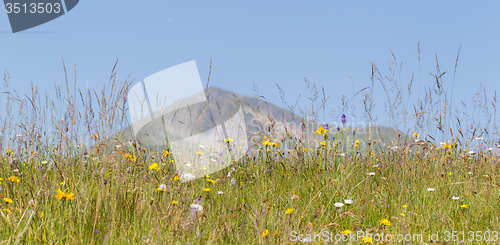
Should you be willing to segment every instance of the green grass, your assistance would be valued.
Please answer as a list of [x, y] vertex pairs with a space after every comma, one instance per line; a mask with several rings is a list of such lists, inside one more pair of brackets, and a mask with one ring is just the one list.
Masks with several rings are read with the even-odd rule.
[[[45, 159], [38, 157], [31, 158], [30, 164], [9, 165], [11, 156], [5, 155], [1, 164], [2, 196], [12, 199], [13, 203], [2, 202], [2, 222], [0, 239], [9, 243], [116, 244], [178, 243], [211, 244], [284, 244], [293, 239], [292, 234], [312, 234], [326, 231], [337, 235], [343, 230], [379, 232], [386, 234], [422, 234], [426, 244], [428, 234], [449, 231], [464, 231], [466, 239], [469, 231], [496, 231], [495, 227], [499, 227], [498, 160], [490, 154], [466, 156], [455, 147], [449, 150], [430, 148], [425, 152], [418, 153], [398, 152], [367, 154], [357, 157], [343, 157], [321, 146], [306, 153], [300, 168], [295, 154], [285, 160], [275, 154], [269, 158], [264, 156], [236, 163], [234, 172], [231, 167], [210, 176], [187, 183], [176, 181], [171, 157], [165, 158], [158, 153], [139, 154], [136, 162], [125, 160], [121, 151], [133, 153], [131, 149], [102, 150], [87, 157], [73, 157], [63, 161], [63, 156], [53, 153], [47, 164], [42, 163]], [[60, 200], [55, 197], [59, 188], [65, 193], [74, 192], [74, 200]], [[199, 200], [204, 210], [191, 215], [190, 205]], [[148, 169], [154, 156], [160, 164], [161, 171]], [[337, 208], [333, 203], [343, 203], [345, 199], [353, 200], [352, 204]], [[384, 226], [379, 224], [380, 219], [388, 219], [392, 225]], [[157, 191], [161, 183], [169, 185], [167, 191]], [[20, 182], [8, 181], [10, 176], [19, 176]], [[231, 178], [235, 178], [237, 185], [231, 185]], [[285, 213], [287, 209], [294, 209], [289, 215]], [[460, 200], [452, 200], [452, 196], [459, 196]], [[426, 188], [436, 188], [432, 193]], [[268, 236], [262, 236], [267, 228]], [[460, 208], [465, 203], [469, 208]], [[47, 166], [55, 162], [58, 166]]]

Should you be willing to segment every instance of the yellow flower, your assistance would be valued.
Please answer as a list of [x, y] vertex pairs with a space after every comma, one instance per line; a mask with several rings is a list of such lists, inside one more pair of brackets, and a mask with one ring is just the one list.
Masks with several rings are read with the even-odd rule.
[[359, 144], [362, 143], [358, 140], [355, 141], [356, 144]]
[[406, 204], [401, 207], [406, 208], [407, 208], [407, 205]]
[[225, 141], [229, 143], [235, 141], [231, 138], [226, 138]]
[[39, 217], [42, 217], [40, 218], [44, 217], [44, 212], [42, 211], [40, 212], [39, 213]]
[[178, 204], [178, 201], [173, 200], [172, 203], [173, 205]]
[[266, 237], [269, 233], [268, 229], [265, 229], [264, 233], [263, 231], [262, 233], [262, 237]]
[[301, 148], [300, 150], [303, 152], [308, 152], [308, 149], [306, 148]]
[[326, 141], [322, 142], [319, 144], [326, 147], [327, 143]]
[[170, 154], [172, 154], [172, 152], [167, 151], [163, 150], [163, 157], [166, 157]]
[[317, 134], [322, 135], [327, 133], [327, 130], [322, 127], [318, 127], [320, 128], [313, 134]]
[[4, 211], [8, 213], [9, 215], [11, 213], [10, 209], [6, 208], [5, 209], [1, 209]]
[[199, 151], [197, 152], [196, 153], [196, 154], [201, 155], [205, 154], [204, 153], [200, 151]]
[[293, 208], [290, 208], [286, 210], [285, 214], [289, 214], [293, 212]]
[[372, 243], [372, 238], [369, 236], [363, 236], [362, 239], [366, 245], [366, 243]]
[[208, 182], [215, 183], [215, 181], [211, 179], [207, 179]]
[[13, 200], [9, 198], [3, 198], [3, 201], [7, 203], [13, 203]]
[[389, 220], [387, 219], [381, 219], [379, 222], [381, 225], [390, 226], [391, 224]]
[[12, 182], [20, 182], [20, 178], [19, 178], [16, 176], [11, 176], [11, 178], [10, 176], [8, 180]]
[[400, 215], [404, 217], [406, 215], [404, 213], [400, 213]]
[[421, 136], [419, 134], [415, 132], [413, 135], [413, 137], [417, 138]]
[[343, 231], [340, 233], [347, 235], [351, 233], [351, 231], [347, 229]]
[[468, 205], [464, 204], [463, 203], [460, 207], [464, 209], [468, 209], [469, 208]]
[[266, 146], [271, 145], [271, 144], [269, 140], [267, 140], [263, 142], [262, 141], [262, 145]]
[[275, 238], [278, 234], [278, 231], [275, 231], [274, 234]]
[[57, 195], [55, 197], [60, 200], [64, 199], [65, 200], [74, 200], [74, 196], [73, 198], [74, 193], [72, 192], [68, 194], [67, 194], [63, 192], [59, 189], [57, 191]]
[[204, 188], [203, 191], [208, 192], [212, 191], [211, 190], [211, 188]]
[[173, 179], [173, 181], [179, 181], [179, 179], [180, 179], [178, 175], [176, 175]]
[[160, 171], [160, 169], [157, 163], [154, 163], [150, 165], [149, 168], [151, 170], [155, 170]]

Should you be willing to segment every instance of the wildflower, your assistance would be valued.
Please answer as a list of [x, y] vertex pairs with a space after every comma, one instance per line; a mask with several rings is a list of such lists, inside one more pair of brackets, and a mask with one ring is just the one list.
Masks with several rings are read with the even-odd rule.
[[167, 187], [167, 185], [165, 184], [160, 184], [158, 188], [156, 189], [159, 191], [166, 191]]
[[362, 240], [365, 244], [368, 243], [372, 243], [372, 238], [369, 236], [364, 236], [363, 235]]
[[325, 146], [327, 146], [327, 142], [325, 141], [321, 142], [320, 141], [320, 145], [327, 147]]
[[344, 125], [346, 122], [346, 117], [344, 113], [341, 117], [341, 121]]
[[347, 235], [351, 233], [351, 231], [347, 229], [343, 231], [340, 233]]
[[44, 217], [44, 212], [42, 211], [40, 212], [39, 213], [39, 217], [42, 218]]
[[387, 219], [382, 219], [379, 221], [380, 225], [389, 226], [391, 225], [390, 221]]
[[47, 161], [45, 160], [40, 163], [44, 164], [47, 164]]
[[452, 200], [458, 200], [461, 198], [458, 196], [452, 196]]
[[3, 198], [3, 201], [7, 203], [13, 203], [13, 200], [9, 198], [5, 198], [7, 197]]
[[203, 210], [203, 208], [201, 204], [195, 203], [196, 204], [192, 204], [189, 206], [193, 209], [194, 209], [199, 212]]
[[467, 209], [469, 208], [468, 205], [464, 204], [463, 203], [460, 207], [460, 208]]
[[263, 231], [262, 233], [262, 237], [266, 237], [269, 233], [268, 229], [265, 229], [264, 233]]
[[155, 170], [160, 171], [159, 165], [156, 163], [154, 163], [150, 165], [149, 168], [151, 170]]
[[232, 178], [231, 181], [231, 185], [236, 185], [236, 181], [235, 178]]
[[225, 193], [223, 191], [219, 191], [218, 190], [217, 194], [221, 195]]
[[300, 150], [303, 152], [308, 152], [308, 149], [306, 148], [301, 148]]
[[74, 196], [73, 198], [74, 193], [72, 192], [68, 194], [67, 194], [63, 192], [59, 189], [57, 191], [57, 195], [55, 197], [60, 200], [64, 199], [65, 200], [74, 200]]
[[406, 208], [407, 208], [407, 205], [406, 204], [401, 207]]
[[345, 205], [342, 203], [334, 203], [334, 206], [338, 208], [340, 208]]
[[10, 176], [8, 180], [12, 182], [20, 182], [20, 178], [16, 176]]
[[432, 192], [436, 190], [433, 188], [427, 188], [427, 191]]
[[196, 153], [196, 154], [201, 155], [205, 154], [204, 153], [200, 151], [199, 151], [197, 152]]
[[211, 188], [204, 188], [203, 191], [208, 192], [212, 191], [211, 190]]
[[367, 175], [374, 176], [375, 174], [375, 172], [371, 172], [367, 173]]
[[231, 138], [226, 138], [225, 141], [229, 143], [233, 142], [234, 140]]
[[178, 204], [178, 201], [174, 200], [172, 202], [173, 205]]
[[262, 142], [262, 145], [266, 146], [271, 145], [271, 142], [269, 140], [265, 140], [267, 141]]
[[347, 199], [345, 199], [344, 202], [345, 204], [349, 205], [353, 203], [353, 200]]
[[179, 179], [180, 179], [178, 175], [175, 175], [173, 179], [173, 181], [179, 181]]
[[215, 183], [215, 181], [211, 179], [207, 179], [208, 182]]
[[168, 151], [167, 151], [163, 150], [163, 157], [167, 157], [169, 155], [173, 153]]
[[288, 208], [285, 212], [285, 214], [290, 214], [294, 211], [293, 210], [292, 208]]
[[404, 217], [406, 215], [404, 213], [400, 213], [400, 215]]
[[274, 234], [275, 238], [278, 234], [278, 231], [275, 231]]
[[467, 153], [470, 155], [474, 155], [476, 153], [472, 150]]
[[11, 213], [10, 209], [6, 208], [1, 210], [4, 211], [10, 214]]
[[322, 127], [318, 127], [320, 128], [316, 131], [315, 132], [314, 134], [323, 135], [327, 133], [327, 129], [326, 129]]

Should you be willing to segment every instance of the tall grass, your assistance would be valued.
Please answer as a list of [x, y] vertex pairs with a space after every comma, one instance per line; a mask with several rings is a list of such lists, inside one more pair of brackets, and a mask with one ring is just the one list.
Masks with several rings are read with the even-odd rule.
[[[75, 65], [73, 87], [69, 82], [65, 66], [65, 81], [55, 85], [55, 98], [40, 93], [32, 84], [31, 95], [20, 95], [7, 87], [10, 76], [5, 71], [4, 80], [7, 91], [3, 94], [0, 143], [2, 152], [0, 182], [2, 200], [0, 238], [4, 243], [117, 244], [273, 244], [294, 243], [299, 234], [312, 236], [312, 243], [320, 243], [318, 233], [351, 239], [346, 233], [369, 236], [382, 233], [396, 235], [401, 234], [422, 235], [423, 241], [411, 241], [406, 244], [431, 244], [429, 235], [440, 232], [439, 242], [445, 242], [447, 232], [458, 231], [464, 244], [495, 244], [495, 241], [476, 241], [488, 231], [492, 240], [499, 224], [498, 181], [499, 175], [497, 149], [493, 149], [496, 132], [496, 92], [493, 101], [488, 100], [485, 88], [480, 86], [470, 113], [467, 102], [462, 101], [463, 111], [451, 107], [446, 89], [448, 85], [436, 60], [436, 70], [430, 77], [430, 84], [419, 77], [424, 96], [412, 106], [413, 77], [405, 82], [401, 78], [402, 63], [391, 53], [392, 59], [388, 62], [390, 74], [385, 77], [373, 61], [371, 83], [368, 87], [343, 96], [339, 107], [331, 112], [327, 131], [317, 131], [320, 126], [324, 128], [325, 106], [329, 97], [313, 83], [305, 79], [310, 101], [310, 107], [289, 106], [285, 100], [285, 88], [278, 87], [285, 107], [302, 118], [300, 125], [281, 123], [267, 116], [265, 102], [255, 86], [258, 107], [253, 109], [267, 117], [257, 122], [260, 129], [248, 140], [257, 151], [230, 167], [206, 177], [181, 184], [174, 165], [175, 157], [164, 151], [144, 148], [129, 135], [126, 96], [132, 82], [127, 78], [119, 82], [115, 63], [107, 86], [99, 90], [78, 89]], [[393, 142], [385, 142], [377, 135], [357, 140], [361, 130], [348, 116], [346, 125], [338, 122], [342, 114], [356, 115], [356, 100], [363, 104], [363, 122], [373, 126], [377, 121], [374, 108], [380, 99], [374, 96], [378, 85], [385, 93], [385, 109], [393, 127], [404, 130], [392, 132]], [[351, 244], [363, 244], [361, 235]], [[380, 127], [374, 126], [367, 129], [381, 132]], [[387, 244], [405, 243], [393, 240]], [[276, 145], [263, 144], [267, 140]]]

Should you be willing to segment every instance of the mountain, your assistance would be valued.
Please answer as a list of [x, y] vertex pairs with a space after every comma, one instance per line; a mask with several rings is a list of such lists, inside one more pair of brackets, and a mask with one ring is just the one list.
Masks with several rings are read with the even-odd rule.
[[[144, 145], [153, 145], [157, 142], [165, 142], [167, 135], [163, 132], [168, 131], [168, 140], [184, 138], [204, 132], [236, 115], [241, 107], [246, 128], [246, 136], [249, 140], [249, 145], [254, 145], [252, 141], [261, 142], [264, 135], [273, 142], [281, 142], [285, 140], [291, 145], [298, 145], [299, 148], [311, 146], [318, 146], [323, 140], [322, 136], [313, 133], [323, 124], [305, 120], [301, 117], [287, 110], [261, 99], [237, 94], [216, 87], [212, 87], [205, 91], [209, 102], [191, 105], [181, 108], [163, 108], [167, 113], [156, 113], [153, 120], [144, 126], [135, 136], [131, 127], [124, 130], [118, 140], [122, 142], [137, 140], [137, 143]], [[345, 128], [339, 131], [335, 128], [330, 128], [329, 135], [335, 138], [333, 142], [343, 142], [345, 150], [352, 148], [357, 140], [361, 142], [356, 150], [367, 149], [369, 144], [371, 149], [384, 150], [390, 146], [396, 146], [409, 141], [411, 138], [396, 129], [379, 126], [366, 127], [353, 129]]]

